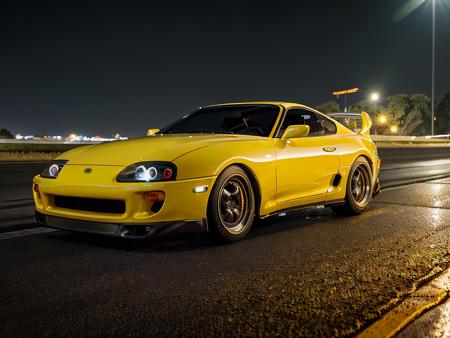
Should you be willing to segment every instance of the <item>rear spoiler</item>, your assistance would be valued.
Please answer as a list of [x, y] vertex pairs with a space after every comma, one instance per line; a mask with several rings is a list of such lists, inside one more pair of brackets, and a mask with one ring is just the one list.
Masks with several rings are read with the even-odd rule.
[[343, 112], [345, 113], [330, 113], [326, 115], [334, 119], [343, 125], [347, 128], [359, 134], [363, 135], [370, 136], [370, 131], [372, 124], [371, 118], [366, 112], [356, 113], [349, 113]]

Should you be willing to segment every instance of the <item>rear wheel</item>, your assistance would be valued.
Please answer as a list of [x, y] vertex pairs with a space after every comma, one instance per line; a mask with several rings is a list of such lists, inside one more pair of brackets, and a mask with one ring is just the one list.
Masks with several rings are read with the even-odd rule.
[[240, 167], [234, 166], [230, 166], [223, 171], [219, 176], [211, 192], [208, 208], [208, 223], [211, 230], [219, 239], [230, 243], [238, 241], [244, 238], [248, 233], [252, 225], [255, 215], [255, 201], [254, 192], [250, 181], [247, 175]]
[[363, 212], [368, 208], [372, 199], [372, 192], [373, 188], [372, 183], [372, 173], [370, 165], [364, 157], [358, 157], [353, 164], [350, 171], [347, 182], [345, 204], [341, 206], [332, 207], [333, 211], [338, 214], [355, 215], [361, 214]]

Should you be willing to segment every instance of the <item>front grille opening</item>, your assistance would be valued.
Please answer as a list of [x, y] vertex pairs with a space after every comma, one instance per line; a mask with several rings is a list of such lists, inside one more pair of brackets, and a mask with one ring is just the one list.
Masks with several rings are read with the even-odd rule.
[[62, 196], [54, 196], [54, 205], [57, 207], [78, 210], [96, 212], [106, 213], [121, 214], [125, 213], [125, 202], [120, 200], [97, 199], [89, 198], [72, 197]]
[[155, 202], [154, 202], [151, 208], [151, 210], [154, 214], [155, 213], [159, 212], [163, 205], [164, 201], [157, 201]]

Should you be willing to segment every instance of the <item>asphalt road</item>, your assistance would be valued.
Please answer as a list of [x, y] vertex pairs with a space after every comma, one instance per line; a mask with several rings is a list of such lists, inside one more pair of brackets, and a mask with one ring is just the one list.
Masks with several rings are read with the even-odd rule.
[[[237, 336], [317, 336], [352, 335], [375, 319], [414, 288], [421, 279], [449, 265], [450, 213], [450, 178], [386, 189], [376, 198], [371, 209], [361, 216], [345, 218], [336, 216], [326, 208], [313, 209], [283, 217], [273, 217], [255, 227], [248, 239], [233, 245], [218, 245], [205, 236], [189, 235], [137, 242], [59, 231], [26, 235], [31, 229], [13, 232], [14, 228], [0, 229], [0, 337], [32, 336], [210, 336], [214, 335]], [[408, 149], [379, 149], [383, 161], [382, 186], [392, 186], [423, 179], [429, 176], [450, 174], [450, 148]], [[29, 197], [29, 180], [43, 164], [11, 165], [0, 164], [0, 199], [4, 206], [16, 200], [19, 206]], [[0, 214], [9, 211], [0, 204]]]
[[402, 185], [412, 182], [428, 179], [433, 176], [437, 177], [450, 175], [450, 147], [436, 148], [411, 148], [379, 148], [378, 150], [382, 163], [380, 177], [381, 184], [384, 188], [393, 186]]

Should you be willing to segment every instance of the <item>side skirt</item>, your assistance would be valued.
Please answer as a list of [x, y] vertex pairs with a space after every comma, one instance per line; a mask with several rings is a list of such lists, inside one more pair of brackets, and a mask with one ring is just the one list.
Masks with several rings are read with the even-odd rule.
[[314, 203], [298, 206], [282, 209], [278, 210], [275, 212], [265, 215], [260, 216], [260, 219], [264, 219], [268, 217], [279, 215], [285, 213], [299, 211], [307, 209], [314, 207], [321, 206], [328, 207], [341, 205], [345, 203], [344, 199], [340, 200], [330, 200], [332, 201]]

